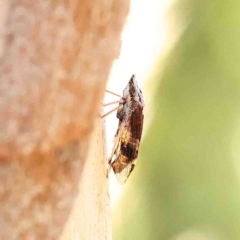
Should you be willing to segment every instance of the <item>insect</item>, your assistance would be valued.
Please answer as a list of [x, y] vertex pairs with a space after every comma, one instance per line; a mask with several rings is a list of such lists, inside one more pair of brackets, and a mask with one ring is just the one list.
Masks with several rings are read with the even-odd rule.
[[[117, 131], [115, 135], [114, 142], [114, 146], [111, 154], [108, 160], [107, 178], [112, 167], [114, 172], [119, 183], [122, 184], [126, 181], [133, 170], [135, 166], [139, 150], [140, 143], [142, 134], [143, 124], [144, 114], [143, 116], [144, 100], [143, 95], [141, 90], [138, 85], [134, 74], [132, 76], [123, 92], [123, 95], [120, 100], [109, 104], [105, 104], [105, 106], [115, 103], [119, 103], [119, 106], [101, 117], [104, 117], [115, 110], [117, 110], [117, 118], [119, 119], [119, 123]], [[115, 95], [113, 92], [106, 91]]]

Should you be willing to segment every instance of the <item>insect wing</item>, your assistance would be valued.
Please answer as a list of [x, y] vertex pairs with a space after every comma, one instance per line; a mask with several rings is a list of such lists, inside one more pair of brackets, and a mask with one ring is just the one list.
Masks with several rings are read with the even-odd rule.
[[133, 170], [135, 166], [135, 164], [128, 164], [121, 172], [117, 173], [116, 174], [117, 181], [121, 184], [124, 184], [125, 182], [126, 181]]
[[131, 125], [132, 111], [131, 114], [125, 117], [124, 121], [120, 124], [122, 124], [122, 129], [121, 134], [119, 137], [120, 147], [117, 154], [115, 159], [112, 164], [112, 167], [115, 174], [118, 182], [121, 184], [125, 183], [125, 182], [133, 170], [135, 166], [137, 155], [139, 143], [139, 140], [132, 138], [132, 130]]

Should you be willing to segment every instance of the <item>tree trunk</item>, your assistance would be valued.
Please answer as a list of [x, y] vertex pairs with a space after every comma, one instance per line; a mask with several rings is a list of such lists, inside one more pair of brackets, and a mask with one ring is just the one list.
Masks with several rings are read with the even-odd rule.
[[[120, 36], [129, 8], [129, 1], [93, 0], [70, 1], [42, 0], [37, 1], [21, 0], [12, 0], [7, 7], [7, 16], [2, 28], [2, 46], [0, 68], [0, 220], [0, 239], [88, 239], [111, 239], [111, 228], [109, 202], [107, 191], [108, 184], [105, 176], [106, 160], [104, 149], [104, 129], [99, 118], [100, 103], [104, 93], [105, 86], [113, 60], [117, 57], [120, 47]], [[91, 150], [86, 160], [91, 141]], [[93, 131], [95, 125], [97, 130]]]

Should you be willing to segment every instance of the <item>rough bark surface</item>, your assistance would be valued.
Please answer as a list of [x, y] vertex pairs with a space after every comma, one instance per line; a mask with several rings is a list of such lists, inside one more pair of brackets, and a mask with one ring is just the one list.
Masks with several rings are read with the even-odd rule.
[[[51, 0], [30, 1], [26, 0], [5, 1], [8, 5], [7, 17], [1, 29], [3, 40], [0, 63], [0, 223], [0, 239], [56, 239], [60, 237], [62, 229], [67, 222], [71, 210], [79, 211], [78, 216], [89, 217], [84, 211], [85, 206], [73, 207], [80, 185], [79, 198], [86, 203], [91, 194], [85, 194], [88, 190], [102, 193], [96, 195], [95, 204], [100, 208], [109, 204], [106, 198], [107, 186], [103, 169], [96, 178], [87, 172], [90, 166], [82, 173], [90, 142], [95, 120], [98, 116], [101, 99], [103, 95], [107, 78], [113, 61], [118, 55], [120, 47], [120, 36], [129, 8], [129, 1], [93, 0], [67, 0], [63, 1]], [[99, 234], [90, 238], [82, 232], [69, 236], [66, 224], [64, 239], [111, 239], [107, 224], [103, 228], [101, 232], [108, 231], [106, 235]], [[100, 155], [88, 158], [88, 163], [104, 166], [104, 152]], [[90, 216], [94, 224], [99, 224], [100, 220], [108, 221], [109, 213], [107, 209], [102, 215]], [[95, 188], [88, 188], [87, 184], [90, 177], [97, 183]], [[92, 144], [96, 143], [97, 139], [93, 137]], [[89, 226], [81, 227], [83, 231]], [[102, 124], [98, 120], [97, 127]], [[95, 185], [91, 181], [90, 186]]]

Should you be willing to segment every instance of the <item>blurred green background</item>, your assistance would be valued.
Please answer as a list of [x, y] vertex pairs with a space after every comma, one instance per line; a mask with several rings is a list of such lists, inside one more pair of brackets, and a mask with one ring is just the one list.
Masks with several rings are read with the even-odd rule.
[[[152, 109], [154, 118], [142, 142], [137, 166], [124, 187], [124, 191], [113, 213], [113, 240], [120, 240], [169, 240], [206, 240], [240, 240], [240, 188], [239, 184], [240, 160], [240, 0], [234, 0], [222, 1], [186, 0], [177, 2], [172, 13], [176, 15], [176, 20], [182, 17], [188, 25], [181, 37], [164, 62], [164, 66], [156, 65], [154, 76], [148, 83], [156, 89], [152, 92], [153, 104]], [[161, 73], [157, 74], [160, 67]]]

